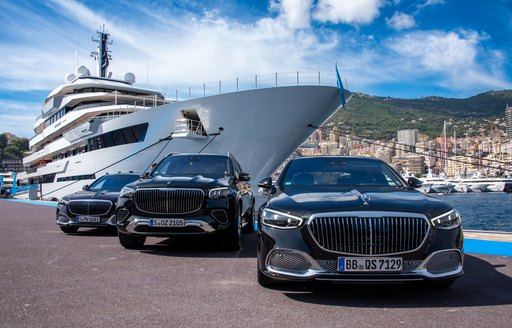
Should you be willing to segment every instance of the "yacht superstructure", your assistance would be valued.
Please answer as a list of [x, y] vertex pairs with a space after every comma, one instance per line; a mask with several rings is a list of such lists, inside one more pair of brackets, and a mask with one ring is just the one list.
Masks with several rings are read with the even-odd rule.
[[275, 87], [225, 93], [182, 101], [167, 101], [161, 93], [136, 87], [134, 75], [128, 72], [123, 80], [116, 80], [106, 77], [109, 57], [108, 50], [108, 33], [98, 31], [99, 45], [97, 55], [99, 76], [92, 76], [86, 67], [79, 67], [75, 73], [67, 76], [65, 84], [54, 89], [45, 100], [41, 115], [35, 123], [36, 136], [30, 140], [31, 151], [24, 159], [25, 172], [20, 173], [18, 177], [22, 182], [30, 184], [42, 184], [42, 198], [57, 198], [65, 194], [76, 191], [96, 178], [110, 172], [126, 171], [143, 172], [152, 164], [170, 152], [188, 152], [233, 153], [252, 177], [252, 182], [269, 175], [315, 130], [308, 125], [320, 126], [341, 106], [339, 87], [316, 84]]

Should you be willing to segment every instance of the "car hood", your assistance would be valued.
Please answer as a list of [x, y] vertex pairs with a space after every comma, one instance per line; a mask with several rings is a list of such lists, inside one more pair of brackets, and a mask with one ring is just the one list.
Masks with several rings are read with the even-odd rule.
[[191, 177], [187, 176], [183, 176], [165, 177], [159, 176], [152, 179], [139, 181], [126, 186], [136, 189], [149, 188], [190, 188], [209, 189], [217, 187], [227, 187], [232, 184], [233, 178], [229, 177], [225, 177], [217, 179], [210, 178], [199, 175]]
[[381, 192], [360, 192], [356, 189], [342, 192], [308, 192], [292, 194], [280, 193], [268, 201], [267, 207], [303, 217], [308, 217], [315, 213], [337, 212], [348, 211], [374, 211], [397, 212], [420, 213], [424, 214], [429, 218], [435, 217], [450, 210], [451, 206], [435, 198], [427, 196], [419, 192], [406, 190]]
[[77, 200], [87, 200], [91, 199], [100, 200], [104, 200], [117, 201], [118, 195], [119, 197], [119, 192], [102, 191], [100, 192], [84, 191], [80, 191], [75, 193], [64, 196], [64, 197], [61, 198], [66, 201]]

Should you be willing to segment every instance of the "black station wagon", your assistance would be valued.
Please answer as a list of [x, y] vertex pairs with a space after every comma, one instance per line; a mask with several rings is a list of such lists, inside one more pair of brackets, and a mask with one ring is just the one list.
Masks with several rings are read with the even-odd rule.
[[270, 178], [261, 179], [259, 186], [267, 190], [268, 198], [259, 211], [257, 241], [257, 270], [259, 283], [265, 287], [280, 281], [310, 281], [314, 280], [342, 282], [405, 282], [424, 281], [443, 286], [450, 285], [455, 279], [463, 274], [463, 235], [460, 216], [456, 209], [436, 198], [427, 196], [413, 189], [418, 186], [411, 182], [407, 182], [386, 163], [378, 159], [359, 157], [337, 157], [325, 156], [293, 159], [285, 166], [274, 185]]

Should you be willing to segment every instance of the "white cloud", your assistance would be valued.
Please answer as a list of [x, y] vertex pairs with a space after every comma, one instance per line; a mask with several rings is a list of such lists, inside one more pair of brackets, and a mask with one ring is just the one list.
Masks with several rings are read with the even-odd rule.
[[405, 13], [395, 12], [393, 16], [389, 19], [386, 18], [386, 24], [393, 29], [397, 31], [408, 29], [415, 27], [416, 23], [414, 17]]
[[311, 16], [310, 12], [313, 4], [313, 0], [281, 0], [279, 1], [271, 1], [270, 7], [276, 9], [279, 13], [280, 18], [286, 22], [286, 26], [292, 29], [305, 29], [310, 28]]
[[464, 69], [475, 65], [475, 60], [478, 44], [482, 37], [476, 32], [463, 32], [459, 33], [455, 32], [429, 31], [431, 32], [413, 32], [396, 39], [394, 43], [389, 44], [389, 47], [404, 57], [413, 59], [424, 68], [435, 71], [441, 71], [458, 69]]
[[19, 137], [31, 138], [34, 134], [33, 128], [35, 123], [36, 115], [32, 115], [35, 111], [37, 114], [41, 104], [12, 101], [0, 101], [0, 134], [6, 132], [12, 133]]
[[384, 5], [384, 2], [380, 0], [346, 0], [342, 1], [336, 0], [319, 0], [316, 6], [313, 16], [317, 21], [324, 22], [341, 23], [358, 25], [359, 24], [370, 24], [380, 13], [379, 9]]
[[[429, 83], [439, 85], [450, 90], [466, 90], [510, 87], [511, 83], [508, 78], [501, 73], [503, 55], [499, 52], [485, 52], [481, 47], [481, 43], [488, 38], [485, 34], [480, 34], [474, 31], [453, 31], [449, 32], [439, 31], [420, 31], [406, 34], [398, 38], [389, 41], [388, 46], [395, 54], [395, 62], [391, 66], [396, 68], [395, 74], [399, 74], [408, 79], [412, 78], [419, 79], [430, 78]], [[479, 57], [486, 57], [485, 64], [481, 64], [478, 60]]]
[[425, 7], [438, 5], [446, 3], [445, 2], [445, 0], [428, 0], [422, 4], [419, 4], [418, 7], [420, 9]]

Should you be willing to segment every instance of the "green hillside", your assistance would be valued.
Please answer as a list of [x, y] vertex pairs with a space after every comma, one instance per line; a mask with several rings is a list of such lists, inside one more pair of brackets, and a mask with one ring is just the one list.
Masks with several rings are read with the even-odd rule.
[[472, 136], [483, 133], [480, 129], [488, 129], [488, 120], [501, 119], [500, 124], [493, 126], [504, 130], [504, 123], [505, 109], [508, 104], [512, 106], [512, 90], [486, 92], [469, 98], [463, 99], [436, 97], [428, 97], [416, 99], [406, 99], [371, 96], [359, 93], [353, 93], [345, 109], [340, 110], [325, 124], [329, 126], [338, 126], [345, 133], [373, 139], [383, 139], [388, 140], [397, 136], [397, 130], [410, 129], [417, 129], [433, 138], [439, 136], [442, 130], [444, 121], [451, 122], [450, 128], [455, 130], [459, 136], [465, 135]]

